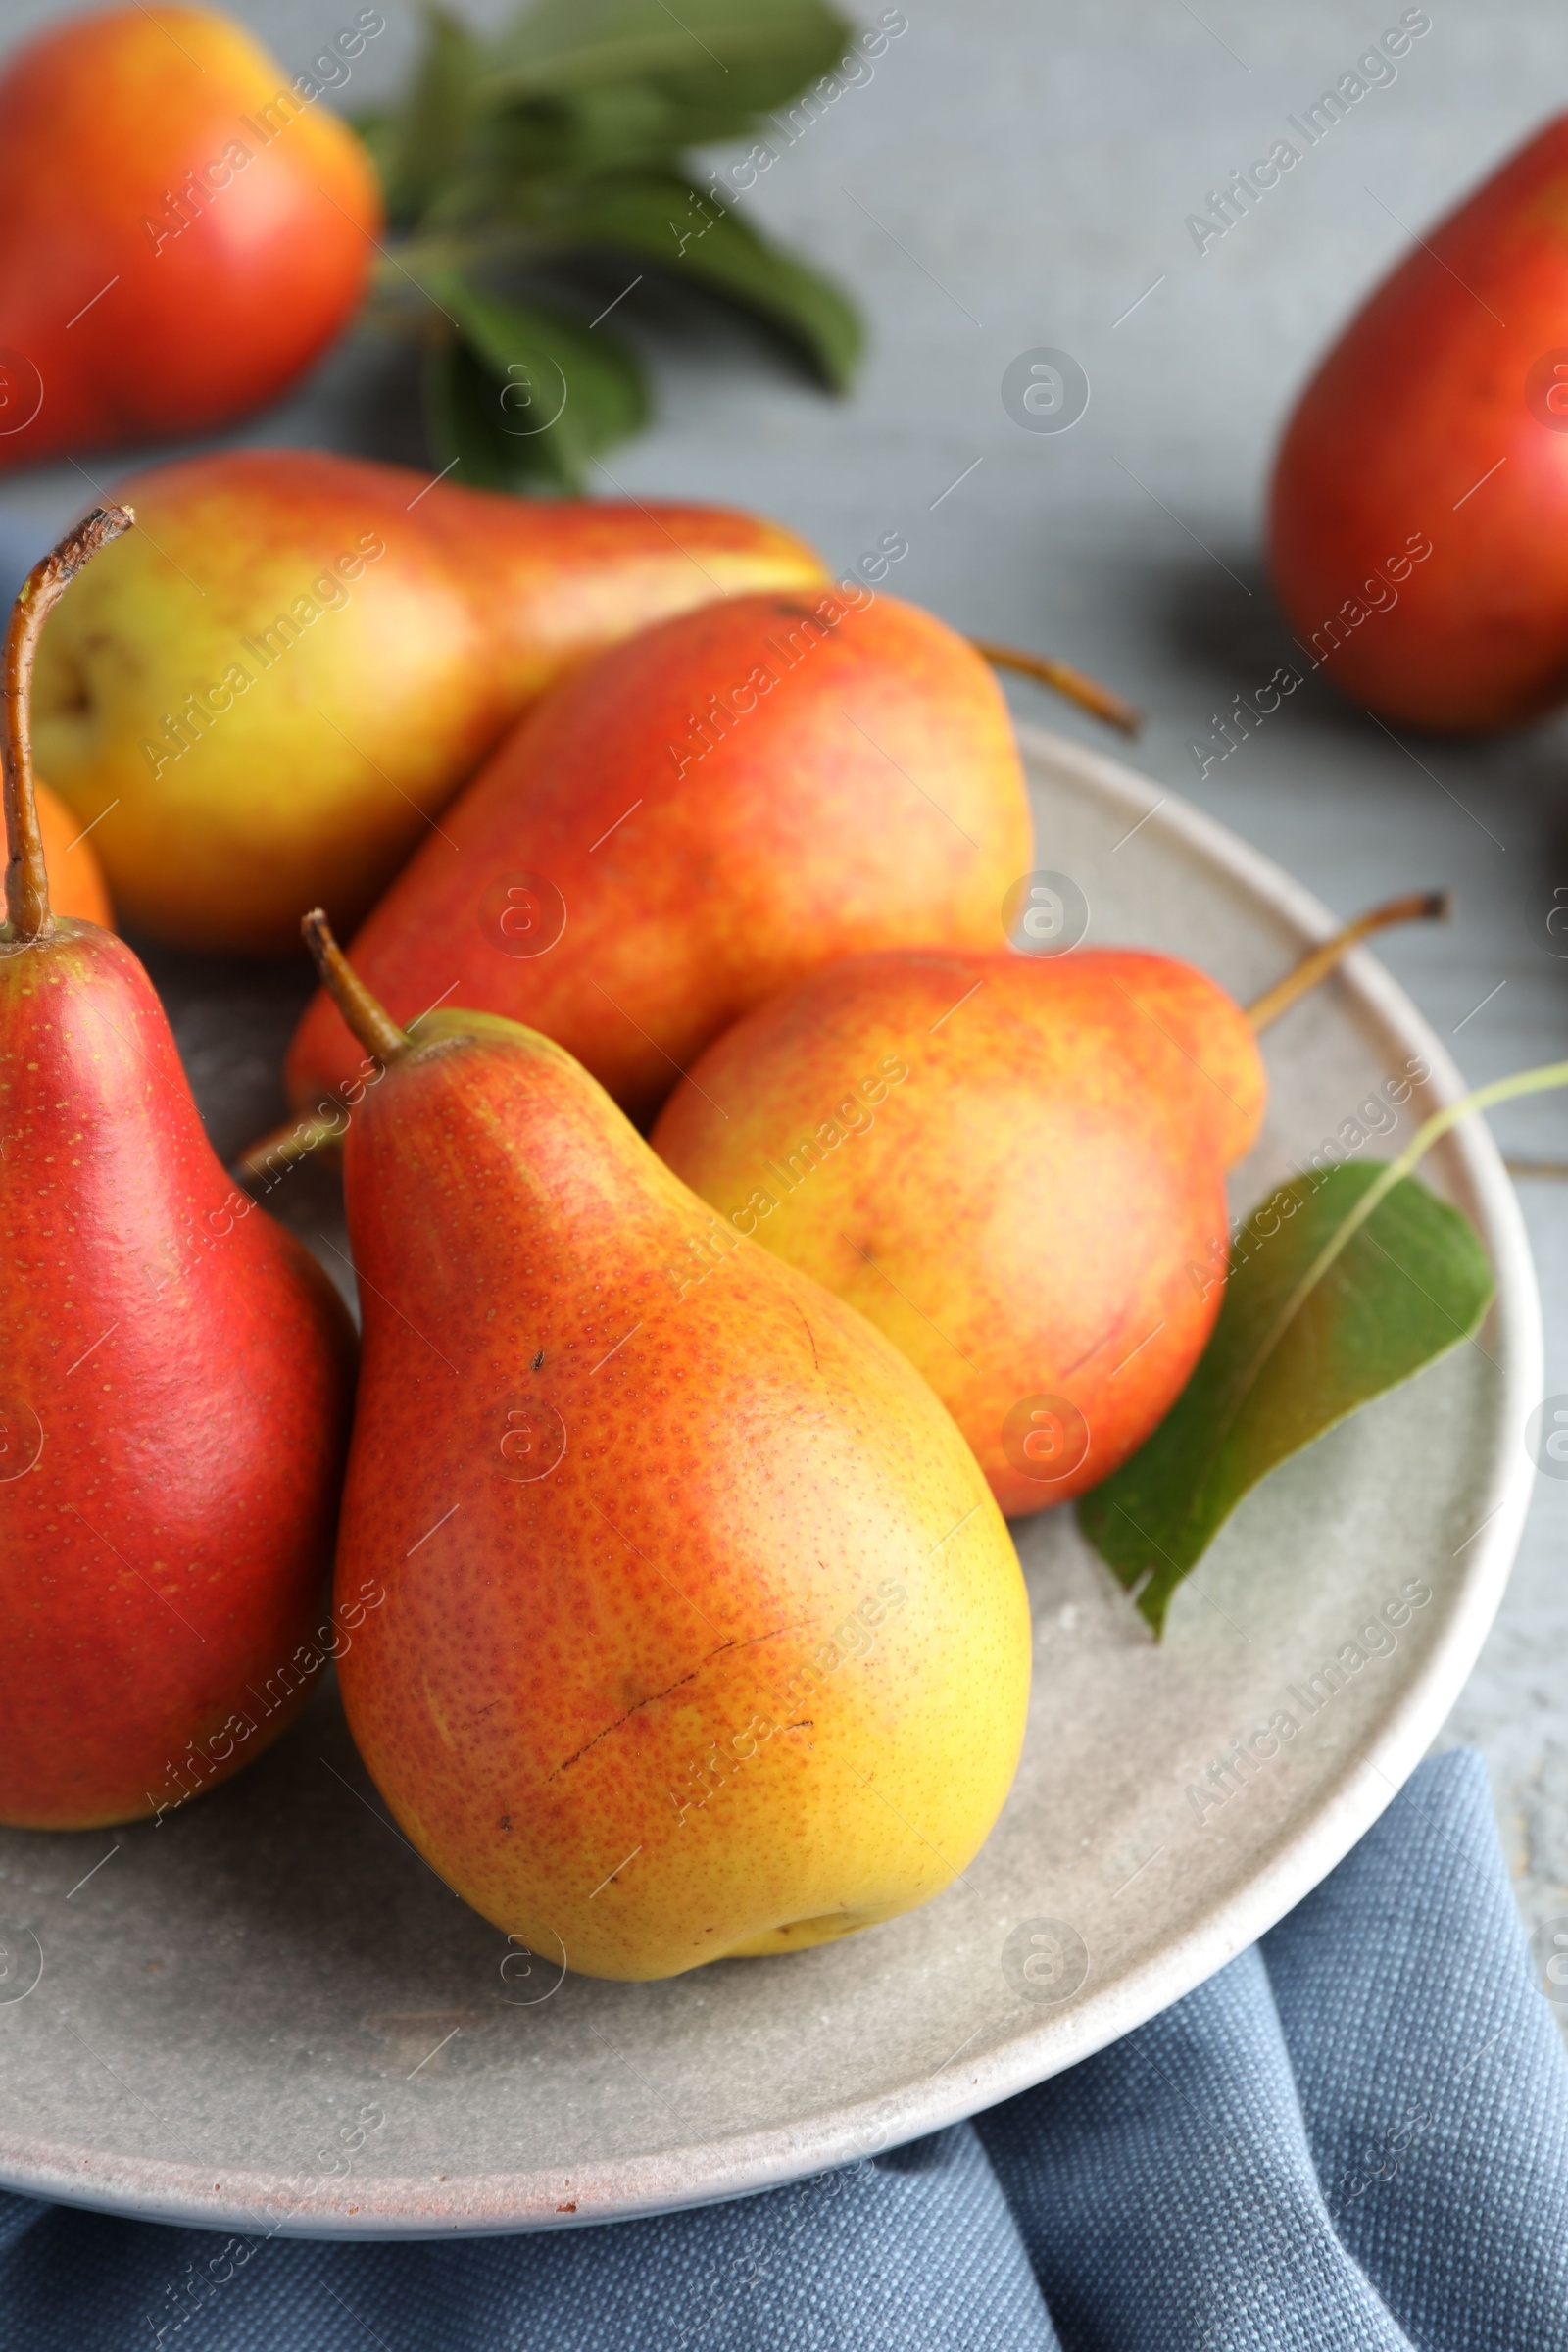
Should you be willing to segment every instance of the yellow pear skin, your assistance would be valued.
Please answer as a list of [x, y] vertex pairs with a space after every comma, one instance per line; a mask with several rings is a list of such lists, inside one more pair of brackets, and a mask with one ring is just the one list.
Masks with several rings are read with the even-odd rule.
[[855, 1311], [756, 1245], [721, 1233], [712, 1212], [664, 1168], [599, 1086], [555, 1044], [498, 1017], [441, 1010], [410, 1041], [360, 1025], [387, 1072], [357, 1108], [344, 1145], [348, 1211], [365, 1310], [364, 1359], [337, 1562], [345, 1592], [372, 1562], [388, 1593], [340, 1664], [343, 1698], [359, 1748], [403, 1832], [476, 1910], [552, 1963], [610, 1979], [662, 1979], [727, 1956], [784, 1953], [860, 1931], [930, 1899], [973, 1859], [1010, 1787], [1024, 1732], [1032, 1651], [1027, 1595], [1005, 1525], [956, 1426], [908, 1363]]
[[516, 717], [567, 669], [620, 636], [717, 596], [819, 580], [819, 560], [779, 525], [720, 509], [505, 497], [389, 466], [316, 452], [265, 448], [221, 453], [158, 467], [122, 486], [139, 522], [50, 619], [39, 648], [33, 728], [40, 768], [91, 837], [124, 921], [190, 949], [267, 954], [297, 951], [301, 910], [319, 902], [343, 924], [358, 922], [417, 845], [441, 841], [439, 810]]

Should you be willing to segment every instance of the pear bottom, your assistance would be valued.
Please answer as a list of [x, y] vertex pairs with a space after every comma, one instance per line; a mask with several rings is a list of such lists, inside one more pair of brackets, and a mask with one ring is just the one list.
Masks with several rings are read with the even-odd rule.
[[898, 1914], [898, 1906], [858, 1916], [846, 1913], [804, 1919], [783, 1925], [736, 1944], [719, 1957], [730, 1958], [767, 1957], [852, 1936]]
[[688, 1248], [716, 1222], [561, 1049], [493, 1015], [437, 1012], [366, 1103], [344, 1141], [348, 1214], [367, 1302], [365, 1351], [337, 1559], [340, 1595], [371, 1577], [384, 1593], [338, 1663], [340, 1690], [359, 1750], [404, 1836], [473, 1909], [551, 1964], [612, 1980], [670, 1978], [721, 1957], [794, 1951], [867, 1928], [939, 1895], [970, 1864], [1007, 1796], [1024, 1734], [1033, 1651], [1027, 1592], [1002, 1514], [955, 1422], [905, 1357], [851, 1307], [751, 1241]]

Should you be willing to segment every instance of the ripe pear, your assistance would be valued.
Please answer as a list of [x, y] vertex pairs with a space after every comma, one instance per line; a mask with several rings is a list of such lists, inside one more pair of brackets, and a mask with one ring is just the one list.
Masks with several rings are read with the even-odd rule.
[[1148, 1436], [1183, 1389], [1221, 1304], [1228, 1235], [1224, 1172], [1250, 1148], [1262, 1114], [1265, 1079], [1252, 1028], [1234, 1001], [1202, 973], [1171, 957], [1129, 951], [1081, 951], [1054, 957], [904, 951], [841, 961], [751, 1013], [703, 1055], [668, 1102], [651, 1136], [656, 1151], [719, 1215], [719, 1230], [753, 1237], [858, 1308], [904, 1350], [951, 1410], [1009, 1516], [1036, 1511], [1099, 1483]]
[[75, 817], [41, 781], [34, 779], [34, 796], [38, 828], [45, 859], [52, 911], [58, 916], [72, 916], [108, 929], [113, 927], [112, 909], [104, 877], [89, 838], [84, 837]]
[[442, 843], [438, 811], [499, 737], [564, 668], [653, 618], [753, 587], [816, 582], [817, 558], [779, 526], [719, 509], [515, 500], [388, 466], [316, 453], [269, 449], [221, 453], [154, 469], [123, 486], [142, 527], [105, 554], [44, 633], [36, 693], [39, 763], [94, 840], [125, 920], [185, 947], [266, 953], [297, 948], [299, 909], [319, 900], [343, 922], [357, 921], [419, 841]]
[[[1032, 860], [1029, 807], [1005, 705], [985, 660], [930, 613], [857, 586], [846, 591], [742, 596], [678, 616], [612, 648], [557, 689], [504, 745], [377, 907], [352, 948], [357, 971], [404, 1024], [445, 998], [525, 1022], [564, 1045], [636, 1119], [647, 1118], [701, 1049], [752, 1006], [833, 957], [908, 942], [975, 948], [1001, 939], [1003, 900]], [[308, 1107], [357, 1066], [361, 1052], [324, 992], [308, 1010], [289, 1054], [288, 1078], [296, 1102]]]
[[16, 606], [3, 656], [8, 922], [0, 929], [0, 1212], [6, 1263], [5, 1345], [0, 1394], [0, 1821], [54, 1830], [115, 1823], [174, 1806], [254, 1756], [298, 1710], [325, 1657], [314, 1644], [325, 1597], [352, 1387], [353, 1332], [336, 1293], [298, 1242], [233, 1191], [208, 1144], [165, 1016], [143, 968], [122, 942], [88, 921], [52, 915], [33, 794], [26, 717], [27, 677], [37, 626], [77, 566], [131, 519], [115, 508], [97, 511], [30, 575]]
[[1520, 724], [1558, 705], [1568, 693], [1568, 115], [1558, 115], [1441, 221], [1427, 228], [1346, 326], [1298, 400], [1276, 460], [1269, 528], [1270, 563], [1282, 602], [1308, 660], [1355, 703], [1398, 724], [1467, 733]]
[[555, 1044], [500, 1017], [442, 1007], [410, 1040], [354, 978], [318, 916], [307, 919], [319, 965], [383, 1078], [361, 1097], [343, 1142], [347, 1211], [364, 1296], [364, 1359], [338, 1545], [339, 1592], [384, 1577], [387, 1595], [339, 1666], [343, 1702], [366, 1764], [410, 1841], [473, 1907], [551, 1962], [600, 1977], [658, 1979], [726, 1956], [781, 1953], [857, 1932], [929, 1899], [966, 1866], [986, 1836], [1013, 1778], [1024, 1727], [1032, 1651], [1027, 1597], [1005, 1527], [959, 1432], [906, 1360], [850, 1308], [769, 1254], [721, 1231], [581, 1067]]
[[[290, 74], [230, 18], [205, 8], [134, 6], [91, 11], [38, 33], [8, 62], [0, 92], [0, 467], [88, 448], [205, 433], [273, 399], [313, 360], [358, 307], [375, 254], [382, 208], [368, 153], [341, 118], [320, 102], [323, 83], [346, 80], [351, 67], [327, 53], [316, 73]], [[352, 59], [386, 20], [365, 9], [336, 37]]]

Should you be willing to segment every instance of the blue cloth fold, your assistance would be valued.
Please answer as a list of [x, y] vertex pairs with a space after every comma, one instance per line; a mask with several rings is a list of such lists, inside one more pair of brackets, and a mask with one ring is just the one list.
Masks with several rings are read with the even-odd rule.
[[1476, 1756], [1453, 1752], [1428, 1762], [1346, 1862], [1253, 1949], [1115, 2046], [968, 2124], [850, 2168], [743, 2201], [580, 2232], [426, 2244], [249, 2240], [138, 2223], [0, 2194], [0, 2340], [24, 2352], [1564, 2352], [1568, 2344], [1568, 2067], [1552, 2013], [1534, 1984]]

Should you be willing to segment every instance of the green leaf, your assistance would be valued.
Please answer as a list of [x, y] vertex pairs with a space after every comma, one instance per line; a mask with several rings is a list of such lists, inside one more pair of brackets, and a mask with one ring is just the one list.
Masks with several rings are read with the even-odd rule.
[[597, 452], [640, 429], [649, 413], [644, 381], [634, 357], [613, 338], [540, 305], [500, 300], [450, 270], [435, 276], [432, 291], [458, 321], [458, 334], [429, 354], [425, 377], [426, 416], [434, 453], [466, 486], [520, 491], [546, 486], [576, 493], [583, 488], [587, 461]]
[[468, 27], [446, 8], [429, 3], [424, 7], [425, 46], [406, 99], [394, 115], [377, 118], [364, 129], [382, 179], [389, 219], [397, 225], [416, 221], [422, 216], [462, 155], [474, 119], [476, 86], [486, 54]]
[[660, 0], [539, 0], [493, 45], [484, 93], [491, 102], [558, 95], [596, 84], [655, 79], [688, 91], [694, 99], [709, 91], [738, 118], [793, 95], [806, 79], [827, 71], [844, 53], [851, 27], [821, 0], [681, 0], [678, 9]]
[[[540, 182], [558, 181], [567, 188], [612, 172], [678, 170], [677, 155], [682, 145], [728, 136], [733, 125], [725, 122], [715, 130], [696, 126], [699, 119], [651, 84], [628, 82], [583, 91], [567, 99], [512, 107], [484, 118], [443, 195], [443, 209], [454, 214], [484, 209], [501, 215], [530, 206]], [[481, 203], [476, 207], [472, 190], [465, 181], [477, 187]]]
[[[579, 258], [609, 252], [657, 282], [677, 277], [748, 312], [796, 348], [830, 388], [847, 388], [862, 350], [860, 318], [843, 290], [690, 182], [685, 150], [739, 133], [765, 137], [762, 111], [788, 101], [846, 58], [853, 30], [826, 0], [540, 0], [494, 41], [480, 40], [447, 7], [425, 0], [426, 48], [403, 108], [367, 119], [366, 134], [398, 225], [416, 230], [412, 244], [383, 258], [374, 282], [387, 316], [418, 324], [408, 286], [448, 270], [493, 278], [501, 270], [595, 277]], [[620, 344], [536, 303], [496, 304], [462, 274], [447, 306], [464, 323], [456, 340], [431, 351], [426, 369], [426, 412], [435, 450], [468, 478], [514, 486], [578, 486], [589, 455], [636, 428], [648, 412], [641, 371]], [[539, 399], [553, 368], [568, 390], [565, 414], [524, 433], [514, 422], [525, 378]], [[805, 103], [811, 116], [839, 92], [825, 81]]]
[[[1238, 1236], [1222, 1310], [1203, 1356], [1178, 1401], [1142, 1449], [1078, 1505], [1080, 1524], [1121, 1580], [1139, 1592], [1139, 1606], [1159, 1633], [1170, 1595], [1247, 1491], [1279, 1461], [1475, 1330], [1491, 1294], [1491, 1275], [1477, 1238], [1461, 1215], [1405, 1180], [1429, 1149], [1467, 1116], [1504, 1102], [1568, 1086], [1568, 1059], [1511, 1074], [1450, 1102], [1424, 1121], [1399, 1158], [1380, 1167], [1338, 1167], [1323, 1186], [1306, 1177], [1271, 1196]], [[1429, 1347], [1419, 1353], [1413, 1287], [1432, 1311]], [[1391, 1319], [1389, 1330], [1364, 1308], [1376, 1283]], [[1396, 1201], [1393, 1224], [1383, 1213]], [[1335, 1200], [1317, 1200], [1331, 1186]]]
[[755, 314], [799, 348], [831, 389], [847, 390], [863, 350], [862, 326], [851, 302], [833, 283], [766, 240], [713, 196], [681, 177], [663, 178], [626, 178], [591, 187], [536, 221], [541, 234], [556, 243], [613, 246]]
[[1401, 1383], [1475, 1332], [1493, 1295], [1492, 1271], [1479, 1240], [1463, 1215], [1402, 1172], [1403, 1162], [1338, 1165], [1325, 1178], [1299, 1177], [1262, 1202], [1235, 1237], [1223, 1305], [1206, 1349], [1176, 1405], [1141, 1449], [1078, 1504], [1079, 1523], [1125, 1587], [1140, 1587], [1137, 1606], [1159, 1634], [1171, 1596], [1247, 1493], [1277, 1465], [1375, 1396]]

